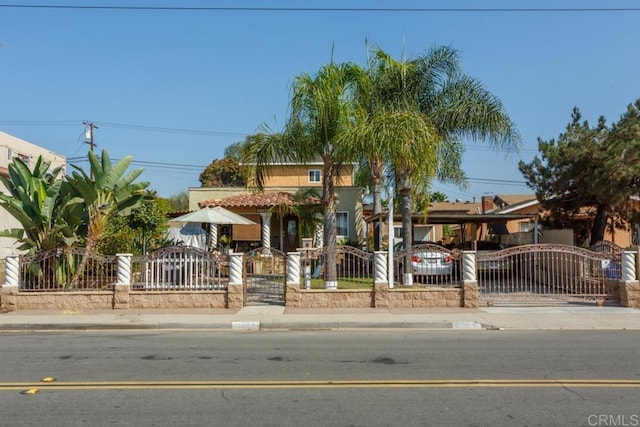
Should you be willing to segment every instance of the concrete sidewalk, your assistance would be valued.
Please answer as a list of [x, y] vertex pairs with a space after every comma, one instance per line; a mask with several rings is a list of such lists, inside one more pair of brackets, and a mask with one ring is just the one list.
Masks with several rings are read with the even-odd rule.
[[191, 329], [232, 330], [332, 330], [363, 329], [407, 329], [476, 330], [499, 329], [528, 330], [586, 330], [591, 329], [640, 330], [640, 310], [613, 306], [575, 305], [567, 304], [556, 306], [498, 306], [473, 309], [454, 308], [358, 309], [287, 309], [281, 306], [251, 306], [239, 310], [211, 309], [157, 310], [153, 309], [97, 311], [19, 311], [0, 314], [0, 331], [89, 330], [140, 329], [187, 330]]

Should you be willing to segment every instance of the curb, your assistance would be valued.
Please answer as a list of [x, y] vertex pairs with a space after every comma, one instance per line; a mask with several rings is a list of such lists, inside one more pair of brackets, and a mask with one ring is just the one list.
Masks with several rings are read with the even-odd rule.
[[401, 330], [486, 330], [492, 327], [475, 322], [417, 322], [413, 323], [403, 322], [378, 323], [347, 321], [306, 323], [302, 322], [236, 321], [226, 323], [198, 324], [166, 323], [151, 324], [147, 323], [123, 324], [88, 323], [66, 324], [6, 324], [0, 326], [0, 332], [76, 331], [85, 331], [94, 330], [98, 331], [113, 330], [194, 330], [256, 331], [262, 330], [267, 331], [285, 330], [300, 331], [317, 331], [369, 329], [374, 330], [390, 329]]

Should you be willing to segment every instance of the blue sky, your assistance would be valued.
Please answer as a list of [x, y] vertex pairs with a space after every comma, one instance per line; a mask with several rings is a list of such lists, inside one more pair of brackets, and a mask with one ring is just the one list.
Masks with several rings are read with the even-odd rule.
[[[537, 138], [555, 138], [567, 126], [573, 106], [578, 106], [587, 120], [594, 121], [601, 115], [614, 122], [624, 111], [627, 104], [640, 97], [640, 47], [636, 30], [640, 17], [640, 1], [385, 1], [186, 1], [178, 2], [143, 0], [119, 3], [128, 6], [183, 6], [387, 8], [635, 8], [639, 11], [507, 12], [238, 11], [86, 10], [0, 7], [0, 130], [69, 157], [86, 156], [83, 119], [99, 125], [94, 137], [99, 150], [106, 148], [114, 159], [130, 154], [145, 170], [142, 176], [163, 197], [199, 186], [198, 175], [209, 162], [223, 156], [224, 148], [256, 131], [263, 122], [276, 129], [285, 122], [292, 80], [302, 72], [313, 73], [331, 59], [332, 45], [335, 61], [352, 61], [364, 65], [366, 58], [365, 39], [399, 58], [404, 48], [408, 57], [416, 55], [435, 45], [448, 45], [460, 51], [463, 69], [499, 97], [524, 138], [524, 148], [517, 154], [507, 156], [480, 143], [468, 143], [463, 166], [470, 180], [466, 190], [434, 183], [434, 189], [445, 192], [452, 199], [472, 200], [486, 194], [530, 193], [516, 165], [519, 159], [530, 161], [537, 152]], [[32, 2], [13, 0], [11, 4], [86, 5], [115, 5], [101, 0]]]

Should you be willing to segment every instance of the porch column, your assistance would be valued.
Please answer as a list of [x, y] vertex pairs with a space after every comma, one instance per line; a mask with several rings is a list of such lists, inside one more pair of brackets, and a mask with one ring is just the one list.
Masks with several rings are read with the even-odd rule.
[[271, 244], [271, 222], [272, 212], [260, 212], [260, 214], [262, 221], [261, 235], [262, 239], [262, 245], [265, 254], [270, 254]]
[[214, 252], [217, 248], [218, 240], [218, 225], [216, 224], [210, 223], [209, 226], [209, 249]]

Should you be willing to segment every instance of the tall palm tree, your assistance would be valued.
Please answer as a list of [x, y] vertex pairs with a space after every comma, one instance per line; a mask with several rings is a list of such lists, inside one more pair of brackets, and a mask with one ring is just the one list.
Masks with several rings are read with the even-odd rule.
[[249, 177], [249, 184], [261, 189], [269, 170], [267, 165], [277, 162], [295, 162], [304, 164], [319, 159], [323, 161], [322, 180], [322, 190], [324, 242], [326, 249], [326, 259], [324, 284], [325, 288], [335, 288], [337, 284], [336, 257], [336, 206], [335, 187], [336, 181], [346, 161], [351, 160], [339, 137], [347, 130], [353, 115], [353, 82], [359, 67], [350, 63], [336, 64], [332, 62], [322, 67], [315, 75], [303, 74], [297, 77], [293, 84], [291, 106], [291, 114], [282, 133], [269, 135], [261, 134], [252, 137], [246, 150], [244, 160]]
[[488, 141], [492, 147], [509, 150], [518, 148], [521, 141], [515, 127], [505, 112], [500, 101], [478, 82], [462, 73], [457, 51], [448, 47], [435, 47], [414, 59], [397, 61], [381, 49], [373, 49], [366, 75], [359, 80], [359, 107], [352, 130], [356, 149], [366, 160], [373, 182], [374, 212], [381, 211], [379, 177], [385, 166], [391, 170], [401, 203], [403, 239], [409, 245], [412, 240], [411, 193], [427, 191], [434, 177], [463, 186], [466, 177], [460, 167], [464, 149], [463, 140], [468, 138], [474, 141]]

